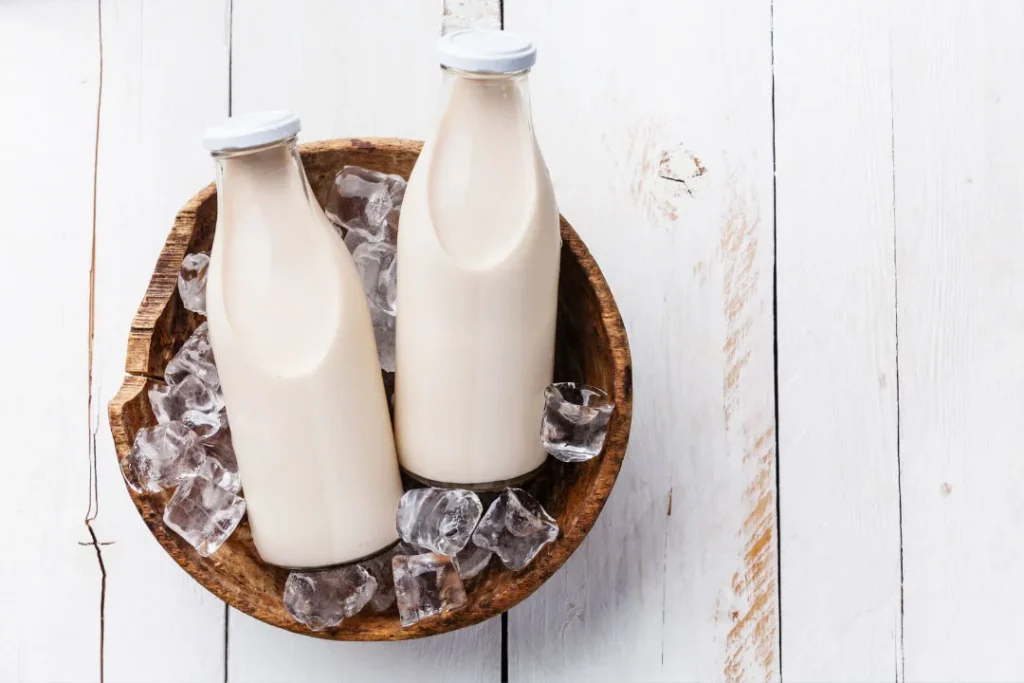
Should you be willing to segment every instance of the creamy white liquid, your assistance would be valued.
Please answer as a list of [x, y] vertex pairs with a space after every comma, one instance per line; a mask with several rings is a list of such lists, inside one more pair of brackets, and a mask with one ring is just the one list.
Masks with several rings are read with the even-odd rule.
[[560, 242], [558, 214], [551, 183], [532, 130], [524, 75], [487, 78], [445, 71], [445, 100], [437, 132], [424, 148], [410, 178], [400, 217], [395, 420], [399, 458], [404, 468], [421, 478], [448, 483], [479, 484], [511, 479], [535, 471], [546, 459], [539, 436], [544, 388], [552, 381]]
[[381, 549], [396, 540], [395, 513], [402, 492], [390, 422], [365, 295], [351, 256], [312, 197], [293, 148], [284, 143], [257, 152], [221, 158], [217, 227], [209, 271], [207, 302], [211, 339], [225, 397], [254, 542], [264, 562], [291, 567], [316, 567], [351, 561]]

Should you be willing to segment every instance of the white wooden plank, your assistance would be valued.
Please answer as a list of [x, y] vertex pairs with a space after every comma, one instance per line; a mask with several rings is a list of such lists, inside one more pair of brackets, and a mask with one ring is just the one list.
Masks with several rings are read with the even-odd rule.
[[897, 446], [895, 285], [888, 1], [868, 0], [858, 3], [776, 2], [774, 24], [779, 440], [781, 552], [782, 674], [786, 681], [887, 680], [899, 672], [900, 580], [899, 476]]
[[893, 61], [900, 407], [905, 594], [905, 680], [979, 681], [1024, 679], [1024, 651], [1018, 642], [1024, 629], [1024, 547], [1018, 541], [1024, 525], [1024, 462], [1019, 453], [1024, 437], [1024, 284], [1019, 258], [1024, 251], [1024, 174], [1021, 161], [1024, 157], [1024, 83], [1019, 76], [1024, 57], [1024, 4], [1012, 2], [935, 1], [894, 4]]
[[100, 512], [95, 524], [103, 540], [116, 542], [102, 549], [107, 573], [105, 666], [108, 680], [218, 681], [223, 679], [225, 607], [180, 570], [152, 537], [134, 509], [118, 470], [106, 418], [106, 405], [122, 381], [127, 333], [177, 209], [212, 177], [212, 163], [200, 144], [204, 124], [226, 115], [228, 63], [226, 2], [202, 0], [103, 0], [104, 87], [101, 116], [95, 306], [94, 408], [102, 424], [97, 441]]
[[232, 98], [234, 113], [271, 108], [288, 108], [302, 117], [303, 129], [299, 139], [306, 141], [345, 136], [383, 135], [423, 139], [432, 124], [440, 73], [434, 50], [442, 15], [442, 0], [412, 3], [390, 0], [376, 2], [308, 0], [284, 3], [269, 0], [234, 0]]
[[539, 42], [539, 60], [532, 76], [534, 118], [562, 210], [587, 242], [608, 278], [628, 328], [634, 364], [635, 405], [630, 448], [617, 487], [590, 537], [554, 579], [509, 615], [509, 680], [770, 680], [778, 678], [772, 290], [771, 4], [766, 0], [709, 3], [597, 0], [582, 5], [568, 0], [505, 0], [505, 28], [530, 34]]
[[500, 29], [502, 22], [501, 0], [444, 0], [441, 30], [442, 34], [458, 30], [471, 28], [494, 29]]
[[101, 573], [85, 520], [90, 506], [89, 486], [91, 417], [88, 410], [88, 308], [95, 123], [98, 71], [98, 36], [96, 3], [23, 1], [0, 3], [0, 92], [4, 93], [0, 116], [4, 137], [0, 179], [0, 236], [5, 262], [0, 281], [0, 303], [5, 315], [4, 335], [0, 335], [0, 382], [5, 389], [0, 404], [4, 470], [0, 510], [5, 545], [0, 555], [0, 681], [91, 681], [99, 676]]
[[233, 609], [230, 615], [229, 680], [251, 683], [278, 683], [282, 681], [363, 681], [414, 680], [426, 682], [451, 681], [472, 683], [498, 680], [500, 665], [500, 632], [495, 627], [500, 623], [497, 619], [453, 633], [436, 636], [424, 640], [393, 643], [350, 643], [327, 641], [276, 629]]
[[[234, 0], [232, 98], [234, 113], [266, 108], [290, 108], [303, 118], [302, 140], [373, 135], [421, 138], [430, 132], [440, 77], [433, 46], [444, 14], [441, 1], [412, 3], [390, 0], [383, 2], [305, 0], [287, 4], [263, 0]], [[477, 627], [422, 641], [382, 644], [327, 642], [284, 632], [232, 611], [229, 622], [229, 679], [235, 681], [316, 680], [370, 680], [427, 676], [430, 680], [475, 681], [499, 678], [501, 658], [500, 622], [496, 619]], [[463, 3], [448, 9], [458, 12], [481, 3]]]

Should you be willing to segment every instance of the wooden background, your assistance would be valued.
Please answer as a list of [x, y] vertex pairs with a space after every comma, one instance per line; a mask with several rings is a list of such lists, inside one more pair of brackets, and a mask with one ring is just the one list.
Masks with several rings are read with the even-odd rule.
[[[499, 681], [1024, 680], [1024, 457], [1024, 225], [1024, 3], [1009, 0], [446, 0], [0, 0], [0, 247], [2, 471], [0, 487], [0, 681]], [[355, 135], [425, 136], [430, 131], [438, 80], [433, 44], [442, 22], [504, 26], [534, 36], [541, 51], [532, 79], [535, 123], [561, 205], [604, 269], [629, 329], [636, 373], [631, 449], [611, 500], [586, 543], [540, 592], [502, 619], [431, 640], [386, 644], [331, 643], [278, 631], [231, 610], [198, 587], [159, 548], [135, 512], [116, 468], [104, 407], [120, 383], [128, 326], [177, 207], [212, 178], [213, 168], [199, 141], [203, 126], [232, 112], [286, 106], [303, 116], [303, 140]]]

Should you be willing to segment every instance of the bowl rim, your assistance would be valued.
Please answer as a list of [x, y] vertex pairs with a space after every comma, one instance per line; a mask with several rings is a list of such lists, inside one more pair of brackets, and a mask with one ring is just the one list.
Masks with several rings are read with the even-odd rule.
[[[631, 360], [625, 327], [607, 282], [585, 244], [565, 218], [559, 217], [564, 250], [568, 249], [586, 275], [600, 303], [601, 323], [613, 352], [612, 385], [606, 389], [615, 406], [597, 472], [583, 500], [563, 526], [559, 537], [530, 565], [484, 600], [403, 629], [396, 618], [381, 614], [346, 620], [337, 628], [315, 632], [289, 618], [283, 607], [268, 614], [259, 604], [225, 579], [227, 566], [218, 561], [218, 553], [204, 559], [162, 523], [165, 494], [138, 493], [125, 486], [143, 520], [163, 549], [200, 585], [227, 604], [265, 623], [304, 635], [335, 640], [364, 641], [388, 641], [421, 638], [475, 625], [509, 610], [533, 593], [561, 567], [581, 544], [594, 525], [611, 492], [626, 453], [632, 413], [632, 377]], [[173, 302], [179, 268], [190, 244], [200, 208], [216, 194], [216, 186], [211, 183], [190, 199], [178, 213], [160, 254], [146, 293], [134, 317], [129, 336], [123, 384], [107, 406], [118, 461], [127, 456], [132, 444], [125, 412], [131, 405], [153, 418], [144, 394], [148, 386], [164, 379], [152, 369], [159, 367], [163, 331], [159, 324], [175, 314], [167, 310]], [[385, 153], [418, 153], [423, 146], [421, 141], [393, 138], [345, 138], [300, 144], [299, 150], [304, 162], [318, 153], [357, 149]]]

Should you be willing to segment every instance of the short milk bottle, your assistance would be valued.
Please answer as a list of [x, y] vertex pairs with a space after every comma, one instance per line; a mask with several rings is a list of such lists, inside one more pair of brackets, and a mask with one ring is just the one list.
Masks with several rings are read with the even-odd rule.
[[406, 190], [399, 226], [395, 422], [395, 431], [401, 465], [411, 476], [429, 483], [459, 484], [473, 488], [494, 488], [530, 477], [546, 459], [539, 435], [545, 387], [552, 382], [560, 247], [559, 217], [549, 176], [535, 139], [529, 104], [528, 73], [537, 55], [531, 42], [504, 31], [467, 30], [446, 35], [437, 43], [442, 69], [442, 92], [438, 123], [417, 161]]
[[301, 122], [289, 112], [263, 112], [235, 117], [207, 129], [203, 141], [216, 160], [218, 213], [207, 286], [207, 306], [211, 341], [225, 399], [254, 543], [263, 561], [284, 567], [311, 568], [350, 562], [384, 549], [397, 540], [394, 515], [402, 491], [391, 426], [367, 303], [358, 273], [345, 245], [326, 218], [311, 191], [295, 143]]

